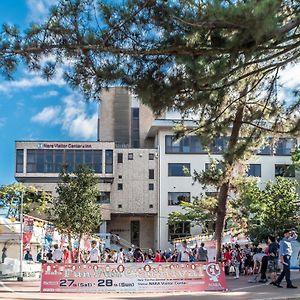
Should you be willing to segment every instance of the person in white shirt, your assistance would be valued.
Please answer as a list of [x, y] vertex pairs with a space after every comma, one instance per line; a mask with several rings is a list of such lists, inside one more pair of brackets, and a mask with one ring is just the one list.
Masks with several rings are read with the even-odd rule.
[[58, 244], [55, 244], [54, 247], [53, 255], [52, 257], [53, 261], [57, 263], [61, 263], [63, 258], [63, 253], [61, 249], [59, 249]]
[[117, 253], [117, 258], [116, 262], [119, 264], [123, 264], [124, 262], [124, 257], [123, 250], [121, 247], [118, 254]]
[[98, 248], [96, 248], [97, 244], [97, 242], [96, 241], [92, 241], [91, 245], [92, 247], [90, 251], [89, 260], [92, 263], [96, 263], [100, 262], [100, 252]]
[[184, 241], [182, 243], [182, 248], [179, 254], [178, 259], [179, 262], [189, 262], [190, 260], [190, 251], [188, 247], [187, 248], [187, 243], [188, 242]]

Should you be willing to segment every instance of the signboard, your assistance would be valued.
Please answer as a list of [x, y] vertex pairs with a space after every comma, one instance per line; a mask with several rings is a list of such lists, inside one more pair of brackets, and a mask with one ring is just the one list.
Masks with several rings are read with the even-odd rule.
[[162, 292], [187, 291], [193, 292], [204, 291], [218, 291], [226, 289], [226, 285], [225, 276], [222, 264], [214, 263], [173, 263], [153, 263], [147, 264], [143, 263], [109, 264], [104, 263], [96, 264], [42, 264], [41, 288], [41, 292], [73, 292], [77, 293], [84, 292], [89, 292], [93, 293], [102, 292]]
[[93, 148], [92, 144], [84, 143], [38, 143], [37, 146], [38, 149], [89, 149]]

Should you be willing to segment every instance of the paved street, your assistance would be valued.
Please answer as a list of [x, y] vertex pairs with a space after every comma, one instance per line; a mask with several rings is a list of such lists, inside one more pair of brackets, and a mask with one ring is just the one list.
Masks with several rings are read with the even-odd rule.
[[[300, 271], [293, 271], [292, 274], [293, 281], [295, 285], [299, 286], [299, 289], [292, 290], [284, 288], [280, 289], [269, 285], [256, 283], [248, 283], [248, 280], [252, 277], [243, 277], [238, 280], [229, 277], [227, 282], [229, 290], [228, 292], [208, 293], [165, 293], [155, 294], [150, 293], [138, 294], [134, 293], [128, 294], [120, 294], [116, 293], [106, 294], [88, 294], [88, 300], [101, 299], [121, 299], [125, 300], [130, 299], [164, 299], [162, 300], [177, 299], [207, 299], [233, 300], [240, 299], [244, 300], [251, 299], [259, 300], [262, 299], [300, 299]], [[14, 281], [6, 281], [0, 283], [0, 299], [10, 300], [11, 299], [19, 300], [32, 299], [62, 300], [66, 299], [75, 300], [85, 298], [87, 298], [87, 295], [79, 294], [41, 294], [39, 291], [39, 281], [25, 281], [21, 283]]]

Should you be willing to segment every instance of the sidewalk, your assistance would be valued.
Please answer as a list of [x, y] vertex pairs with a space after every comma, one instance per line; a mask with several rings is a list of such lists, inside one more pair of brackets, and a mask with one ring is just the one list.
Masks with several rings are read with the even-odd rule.
[[[298, 286], [298, 289], [293, 289], [279, 288], [265, 284], [257, 283], [248, 283], [248, 280], [254, 277], [249, 276], [243, 277], [237, 280], [229, 276], [227, 281], [229, 292], [214, 292], [192, 293], [134, 293], [120, 294], [116, 293], [96, 294], [41, 294], [39, 291], [40, 281], [26, 281], [22, 282], [10, 281], [0, 282], [0, 299], [7, 300], [11, 299], [20, 300], [34, 299], [61, 300], [82, 300], [82, 298], [87, 298], [92, 300], [107, 299], [121, 299], [126, 300], [133, 299], [137, 300], [148, 299], [158, 300], [157, 299], [169, 300], [177, 299], [175, 300], [188, 299], [195, 300], [200, 298], [201, 299], [213, 300], [217, 298], [221, 300], [249, 300], [253, 299], [257, 300], [264, 299], [300, 299], [300, 271], [292, 271], [293, 284]], [[286, 286], [283, 281], [283, 286]]]

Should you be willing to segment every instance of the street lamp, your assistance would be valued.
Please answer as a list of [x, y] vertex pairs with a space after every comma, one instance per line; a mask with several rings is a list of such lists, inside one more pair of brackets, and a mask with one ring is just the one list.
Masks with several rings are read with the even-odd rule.
[[17, 281], [23, 281], [23, 268], [22, 264], [23, 258], [23, 203], [24, 191], [22, 190], [21, 194], [20, 211], [20, 246], [20, 251], [19, 255], [20, 263], [19, 272], [19, 276], [17, 277]]

